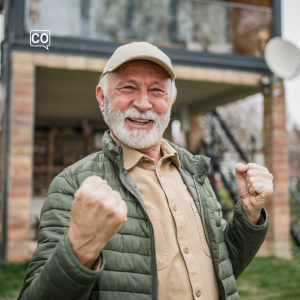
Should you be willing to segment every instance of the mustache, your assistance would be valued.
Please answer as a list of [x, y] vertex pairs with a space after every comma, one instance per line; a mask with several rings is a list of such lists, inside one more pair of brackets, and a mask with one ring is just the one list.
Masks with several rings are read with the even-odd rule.
[[142, 112], [140, 111], [136, 108], [132, 108], [130, 109], [126, 109], [128, 110], [124, 111], [123, 116], [125, 118], [131, 118], [144, 119], [148, 119], [154, 121], [158, 121], [161, 117], [161, 115], [159, 115], [156, 113], [149, 110], [145, 112]]

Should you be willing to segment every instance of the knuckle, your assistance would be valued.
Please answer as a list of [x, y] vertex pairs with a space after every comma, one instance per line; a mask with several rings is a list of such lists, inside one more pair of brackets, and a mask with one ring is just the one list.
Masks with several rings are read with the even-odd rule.
[[112, 190], [111, 186], [107, 185], [102, 185], [100, 188], [101, 191], [108, 193], [112, 191]]
[[114, 216], [115, 214], [115, 218], [119, 221], [117, 222], [121, 223], [125, 222], [127, 218], [127, 213], [126, 215], [124, 211], [117, 210], [119, 211], [115, 211]]
[[99, 177], [94, 175], [92, 176], [87, 177], [83, 182], [82, 181], [81, 187], [86, 187], [88, 186], [90, 188], [96, 183], [100, 181], [101, 181], [103, 180]]
[[83, 182], [86, 182], [93, 181], [93, 179], [97, 176], [90, 176], [86, 178]]
[[248, 169], [247, 174], [249, 177], [254, 176], [255, 172], [252, 168], [251, 170], [249, 170]]
[[115, 218], [119, 221], [122, 219], [122, 212], [118, 210], [114, 210], [113, 213]]
[[98, 182], [102, 182], [103, 180], [101, 177], [94, 175], [90, 176], [86, 179], [86, 180]]
[[90, 202], [96, 202], [100, 200], [99, 193], [96, 192], [98, 191], [91, 191], [90, 193], [89, 191], [88, 198]]
[[96, 191], [95, 192], [94, 197], [100, 202], [102, 203], [105, 202], [105, 201], [109, 196], [110, 193], [109, 190], [105, 189], [100, 189]]
[[78, 199], [82, 198], [83, 194], [82, 196], [83, 192], [82, 194], [82, 189], [80, 188], [75, 192], [74, 196], [77, 200]]
[[125, 217], [127, 220], [128, 209], [126, 203], [124, 206], [124, 210], [123, 208], [122, 213]]
[[121, 195], [118, 191], [114, 190], [113, 190], [111, 194], [111, 197], [116, 198], [121, 198]]
[[[71, 211], [75, 209], [77, 205], [78, 201], [76, 198], [75, 198], [73, 202], [72, 201]], [[75, 207], [75, 208], [74, 209], [74, 207]]]
[[101, 206], [101, 208], [104, 213], [108, 215], [110, 215], [114, 213], [114, 211], [111, 205], [109, 205], [111, 204], [107, 202], [103, 202]]
[[83, 200], [89, 197], [90, 191], [89, 191], [84, 188], [80, 188], [82, 189], [78, 190], [78, 193], [76, 193], [76, 199], [78, 199], [82, 201]]
[[122, 221], [123, 223], [127, 221], [127, 214], [123, 214], [122, 217]]

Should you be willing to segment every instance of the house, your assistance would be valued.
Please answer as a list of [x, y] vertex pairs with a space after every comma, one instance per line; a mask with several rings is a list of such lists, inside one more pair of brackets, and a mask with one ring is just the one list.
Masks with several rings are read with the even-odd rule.
[[[118, 46], [135, 41], [148, 41], [162, 49], [172, 60], [177, 77], [178, 98], [173, 109], [173, 118], [179, 118], [187, 135], [187, 148], [193, 152], [199, 148], [201, 133], [198, 126], [200, 114], [225, 104], [260, 92], [264, 94], [264, 142], [265, 164], [274, 175], [275, 191], [273, 198], [267, 205], [271, 220], [269, 233], [260, 254], [289, 257], [289, 182], [285, 118], [285, 100], [282, 80], [273, 77], [263, 58], [264, 47], [270, 38], [281, 34], [281, 23], [280, 0], [232, 0], [227, 1], [201, 0], [88, 0], [11, 0], [3, 2], [6, 18], [6, 36], [2, 46], [2, 75], [3, 95], [1, 105], [1, 163], [2, 259], [9, 261], [21, 261], [29, 258], [35, 246], [36, 230], [39, 212], [51, 180], [68, 165], [93, 152], [101, 150], [101, 137], [107, 128], [99, 111], [95, 97], [95, 87], [108, 59]], [[164, 137], [171, 139], [170, 127]], [[33, 30], [45, 30], [40, 33]]]

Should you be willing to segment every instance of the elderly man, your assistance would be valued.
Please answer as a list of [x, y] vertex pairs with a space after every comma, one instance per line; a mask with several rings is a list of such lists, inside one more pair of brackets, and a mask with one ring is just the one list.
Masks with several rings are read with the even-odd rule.
[[90, 155], [66, 169], [53, 180], [42, 210], [39, 232], [38, 245], [27, 270], [25, 281], [18, 300], [115, 299], [145, 300], [156, 299], [189, 300], [193, 299], [214, 300], [221, 299], [232, 300], [239, 299], [235, 280], [251, 261], [263, 242], [268, 228], [268, 216], [263, 207], [272, 192], [272, 176], [266, 168], [253, 164], [236, 164], [236, 177], [240, 201], [235, 207], [233, 218], [227, 223], [223, 220], [220, 206], [206, 176], [209, 166], [209, 158], [196, 156], [161, 138], [169, 123], [171, 108], [176, 99], [175, 74], [169, 58], [157, 48], [145, 42], [128, 44], [118, 48], [108, 62], [96, 90], [97, 99], [109, 129], [103, 137], [103, 151]]

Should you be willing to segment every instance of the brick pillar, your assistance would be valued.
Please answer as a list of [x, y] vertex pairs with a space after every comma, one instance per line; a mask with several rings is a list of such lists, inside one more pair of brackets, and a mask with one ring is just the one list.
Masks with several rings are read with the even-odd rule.
[[201, 144], [201, 129], [200, 127], [201, 115], [199, 114], [195, 115], [191, 115], [190, 118], [190, 130], [188, 134], [188, 149], [191, 153], [195, 154], [199, 154], [199, 152]]
[[264, 145], [265, 165], [274, 176], [274, 193], [272, 198], [268, 203], [266, 208], [270, 216], [270, 228], [265, 242], [260, 251], [260, 255], [274, 255], [278, 257], [290, 258], [290, 248], [289, 244], [290, 236], [289, 192], [289, 168], [288, 161], [286, 123], [284, 89], [282, 80], [278, 80], [271, 86], [271, 95], [264, 95]]
[[10, 136], [9, 159], [8, 182], [8, 233], [7, 256], [8, 261], [23, 261], [30, 257], [28, 242], [29, 211], [32, 189], [32, 157], [34, 125], [34, 95], [35, 73], [35, 67], [32, 61], [33, 57], [31, 53], [19, 53], [12, 54], [11, 91], [10, 99], [11, 103], [10, 122]]

